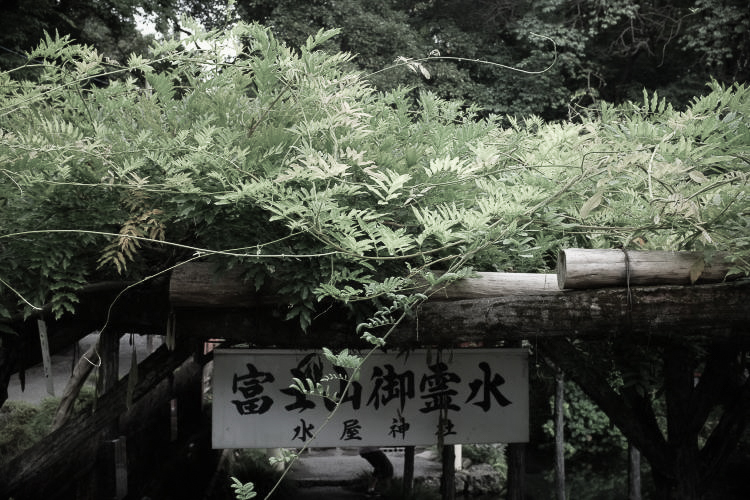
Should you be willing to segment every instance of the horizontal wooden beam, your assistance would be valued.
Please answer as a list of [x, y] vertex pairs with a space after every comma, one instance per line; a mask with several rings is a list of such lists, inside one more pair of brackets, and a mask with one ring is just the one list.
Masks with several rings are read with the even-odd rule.
[[87, 335], [105, 327], [118, 333], [164, 334], [169, 310], [167, 282], [154, 280], [143, 285], [127, 290], [128, 283], [109, 282], [87, 285], [77, 293], [78, 301], [75, 314], [66, 314], [58, 318], [54, 317], [49, 311], [42, 315], [23, 320], [12, 322], [11, 326], [18, 330], [19, 335], [6, 337], [8, 344], [18, 349], [17, 358], [10, 369], [12, 374], [38, 364], [41, 360], [41, 352], [34, 318], [44, 318], [47, 326], [51, 354], [55, 354], [65, 349]]
[[[279, 299], [273, 292], [275, 286], [271, 283], [268, 290], [257, 291], [253, 285], [243, 281], [241, 269], [234, 269], [218, 273], [214, 265], [206, 262], [191, 262], [177, 267], [172, 273], [169, 286], [169, 300], [172, 307], [185, 308], [228, 308], [239, 308], [258, 307], [279, 303]], [[475, 277], [451, 282], [447, 285], [430, 288], [425, 285], [419, 287], [419, 291], [428, 294], [432, 300], [449, 300], [474, 299], [504, 295], [534, 294], [542, 292], [552, 292], [558, 289], [555, 274], [479, 272]]]
[[[478, 277], [460, 281], [432, 294], [430, 300], [420, 306], [394, 330], [390, 338], [392, 345], [445, 345], [456, 346], [468, 343], [491, 345], [506, 340], [552, 337], [604, 338], [611, 335], [636, 334], [667, 336], [704, 335], [750, 339], [750, 279], [727, 283], [687, 286], [625, 287], [586, 290], [558, 290], [554, 275], [509, 275], [501, 273], [482, 273]], [[330, 311], [314, 321], [308, 332], [301, 332], [295, 322], [283, 322], [263, 309], [181, 308], [175, 308], [178, 335], [223, 338], [259, 346], [294, 347], [353, 347], [363, 344], [355, 332], [356, 325]]]
[[502, 296], [476, 300], [465, 300], [437, 303], [425, 303], [394, 335], [396, 342], [415, 342], [456, 345], [464, 342], [482, 342], [486, 345], [509, 339], [542, 339], [547, 337], [604, 338], [614, 335], [692, 336], [735, 337], [750, 341], [750, 279], [732, 283], [691, 286], [672, 286], [570, 290], [532, 295]]

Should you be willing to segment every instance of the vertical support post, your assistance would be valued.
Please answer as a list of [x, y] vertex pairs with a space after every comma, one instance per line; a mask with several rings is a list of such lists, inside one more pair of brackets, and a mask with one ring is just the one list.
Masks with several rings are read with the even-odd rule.
[[178, 440], [179, 434], [179, 424], [178, 411], [179, 403], [177, 398], [172, 398], [170, 401], [170, 441], [173, 442]]
[[525, 443], [510, 443], [507, 447], [507, 466], [508, 470], [507, 489], [507, 500], [525, 500], [525, 469], [526, 465], [525, 454]]
[[444, 444], [442, 448], [442, 463], [441, 488], [441, 496], [442, 500], [455, 500], [455, 449], [453, 445]]
[[124, 436], [121, 436], [116, 439], [105, 441], [100, 450], [97, 496], [99, 498], [111, 500], [122, 500], [128, 495], [128, 476], [127, 461], [126, 440]]
[[403, 480], [402, 490], [404, 498], [408, 498], [411, 496], [413, 488], [415, 453], [415, 446], [406, 446], [404, 450], [404, 457]]
[[[526, 447], [525, 443], [509, 443], [506, 449], [507, 477], [507, 500], [525, 500]], [[524, 343], [520, 340], [507, 342], [507, 348], [520, 348]]]
[[641, 500], [642, 496], [641, 495], [642, 488], [641, 487], [641, 473], [640, 468], [641, 460], [640, 451], [629, 442], [628, 451], [628, 500]]
[[71, 363], [70, 376], [72, 377], [78, 362], [80, 358], [80, 341], [76, 341], [73, 345], [73, 353]]
[[98, 345], [101, 362], [97, 379], [97, 395], [100, 396], [104, 394], [116, 384], [119, 378], [119, 355], [120, 339], [118, 334], [110, 330], [101, 331]]
[[37, 323], [40, 340], [40, 344], [42, 353], [43, 369], [46, 385], [47, 393], [52, 396], [55, 396], [54, 385], [54, 379], [52, 371], [52, 366], [46, 324], [44, 320], [40, 319]]
[[[115, 493], [113, 489], [114, 479], [114, 448], [113, 441], [119, 434], [119, 419], [115, 416], [102, 430], [101, 438], [106, 441], [99, 441], [99, 447], [97, 463], [95, 470], [94, 482], [95, 494], [92, 498], [115, 498]], [[119, 358], [120, 336], [116, 331], [106, 329], [99, 334], [98, 346], [100, 361], [97, 377], [96, 398], [101, 397], [115, 386], [119, 378]]]
[[554, 402], [555, 424], [555, 461], [554, 465], [555, 477], [555, 496], [556, 500], [565, 500], [566, 496], [565, 485], [565, 469], [564, 446], [564, 374], [561, 368], [556, 368], [555, 381], [555, 395]]
[[112, 441], [113, 445], [114, 463], [114, 491], [114, 500], [122, 500], [128, 495], [128, 471], [127, 464], [126, 441], [125, 437], [122, 436]]

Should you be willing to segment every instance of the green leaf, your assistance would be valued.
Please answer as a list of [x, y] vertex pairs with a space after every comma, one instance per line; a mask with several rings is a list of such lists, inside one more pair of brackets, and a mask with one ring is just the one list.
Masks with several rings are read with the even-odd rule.
[[603, 197], [603, 191], [598, 191], [583, 204], [580, 210], [579, 214], [581, 219], [584, 219], [588, 217], [592, 211], [596, 209], [601, 204]]

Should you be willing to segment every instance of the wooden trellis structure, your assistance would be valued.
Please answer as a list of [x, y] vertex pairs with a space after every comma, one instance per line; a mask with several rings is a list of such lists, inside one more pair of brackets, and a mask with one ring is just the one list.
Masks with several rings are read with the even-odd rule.
[[[107, 334], [116, 338], [123, 333], [162, 334], [170, 329], [176, 337], [176, 350], [159, 349], [139, 366], [137, 384], [128, 385], [127, 378], [115, 383], [99, 402], [95, 412], [76, 415], [25, 454], [0, 468], [0, 498], [58, 498], [55, 484], [82, 475], [101, 453], [101, 443], [113, 438], [105, 434], [112, 421], [127, 417], [126, 393], [131, 392], [133, 402], [146, 401], [165, 380], [172, 380], [168, 397], [174, 396], [175, 370], [195, 370], [207, 359], [195, 355], [206, 340], [217, 339], [263, 346], [303, 348], [326, 347], [335, 348], [363, 346], [351, 322], [336, 313], [322, 315], [307, 332], [278, 318], [267, 304], [275, 302], [272, 293], [258, 293], [232, 273], [216, 276], [210, 263], [192, 263], [177, 268], [169, 280], [156, 281], [127, 291], [109, 312], [108, 306], [125, 285], [118, 283], [96, 285], [83, 291], [77, 315], [56, 320], [45, 317], [52, 352], [101, 327], [109, 313]], [[389, 345], [400, 347], [431, 346], [450, 348], [469, 343], [487, 346], [513, 345], [524, 339], [563, 369], [572, 371], [581, 360], [573, 342], [621, 338], [653, 338], [671, 342], [677, 339], [708, 338], [722, 345], [750, 347], [750, 280], [689, 285], [691, 276], [713, 281], [712, 274], [697, 267], [693, 256], [679, 272], [687, 284], [646, 284], [635, 279], [633, 256], [620, 252], [628, 268], [615, 274], [626, 279], [606, 288], [560, 289], [556, 274], [482, 273], [439, 290], [426, 290], [431, 299], [422, 305], [388, 337]], [[11, 373], [38, 362], [39, 348], [33, 341], [22, 345], [19, 341], [36, 338], [29, 322], [19, 322], [19, 329], [29, 328], [16, 343], [5, 342], [0, 350], [0, 400]], [[625, 421], [617, 422], [625, 432], [650, 438], [653, 431]], [[744, 390], [740, 404], [750, 407], [750, 389]], [[599, 400], [614, 405], [605, 393]], [[661, 450], [644, 450], [658, 456]], [[571, 273], [570, 258], [564, 267]], [[648, 449], [649, 443], [637, 443]]]

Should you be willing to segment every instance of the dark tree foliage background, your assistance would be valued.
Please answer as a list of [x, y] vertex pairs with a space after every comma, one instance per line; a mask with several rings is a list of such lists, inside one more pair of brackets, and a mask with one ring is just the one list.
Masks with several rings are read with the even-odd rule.
[[[334, 40], [335, 48], [357, 54], [356, 64], [365, 72], [378, 87], [389, 88], [398, 84], [426, 86], [444, 97], [461, 99], [492, 113], [520, 115], [534, 113], [550, 119], [573, 117], [579, 108], [599, 99], [614, 102], [640, 99], [642, 89], [656, 90], [670, 101], [687, 103], [692, 96], [705, 93], [705, 83], [713, 78], [724, 83], [747, 80], [750, 73], [750, 11], [745, 0], [634, 1], [564, 0], [483, 0], [468, 2], [457, 0], [412, 1], [396, 0], [373, 2], [365, 0], [328, 1], [324, 0], [237, 0], [238, 15], [245, 20], [257, 20], [272, 27], [279, 37], [297, 45], [318, 28], [342, 28], [342, 35]], [[423, 58], [436, 49], [441, 56], [499, 63], [530, 71], [545, 69], [555, 58], [550, 41], [535, 35], [551, 37], [557, 45], [557, 62], [550, 72], [531, 76], [475, 61], [429, 61], [430, 80], [419, 77], [405, 69], [378, 72], [391, 65], [396, 57]], [[226, 18], [204, 2], [185, 0], [185, 8], [211, 26], [221, 26]]]
[[92, 45], [108, 57], [122, 61], [132, 52], [144, 53], [147, 49], [149, 39], [137, 31], [136, 13], [153, 14], [160, 20], [160, 29], [166, 31], [170, 23], [177, 20], [174, 0], [4, 0], [0, 5], [0, 69], [5, 70], [20, 66], [26, 59], [24, 53], [35, 47], [44, 37], [44, 33], [67, 35], [79, 43]]
[[[705, 93], [705, 83], [713, 78], [723, 83], [747, 80], [750, 73], [750, 11], [745, 0], [610, 1], [588, 0], [480, 0], [469, 2], [457, 0], [390, 0], [374, 2], [363, 0], [238, 0], [235, 4], [235, 17], [269, 25], [278, 37], [296, 46], [320, 28], [342, 28], [342, 34], [330, 42], [332, 49], [356, 53], [355, 62], [377, 87], [385, 89], [400, 85], [429, 88], [443, 97], [464, 100], [490, 113], [518, 115], [537, 114], [549, 119], [573, 118], [580, 109], [600, 99], [612, 102], [639, 100], [643, 89], [655, 91], [673, 103], [687, 103], [693, 95]], [[158, 30], [166, 34], [180, 29], [179, 15], [186, 12], [211, 27], [221, 28], [229, 21], [225, 0], [119, 0], [97, 1], [14, 0], [0, 5], [0, 67], [7, 69], [21, 63], [20, 54], [34, 46], [45, 31], [71, 35], [74, 40], [94, 45], [107, 56], [120, 60], [132, 51], [145, 52], [149, 40], [138, 34], [134, 15], [138, 10], [156, 22]], [[461, 61], [441, 59], [424, 62], [431, 78], [416, 74], [403, 66], [385, 71], [398, 56], [414, 59], [423, 58], [437, 50], [442, 57], [457, 57]], [[552, 44], [540, 35], [552, 38], [557, 46], [556, 63], [550, 71], [537, 75], [522, 74], [478, 61], [488, 61], [531, 71], [542, 70], [556, 59]]]

